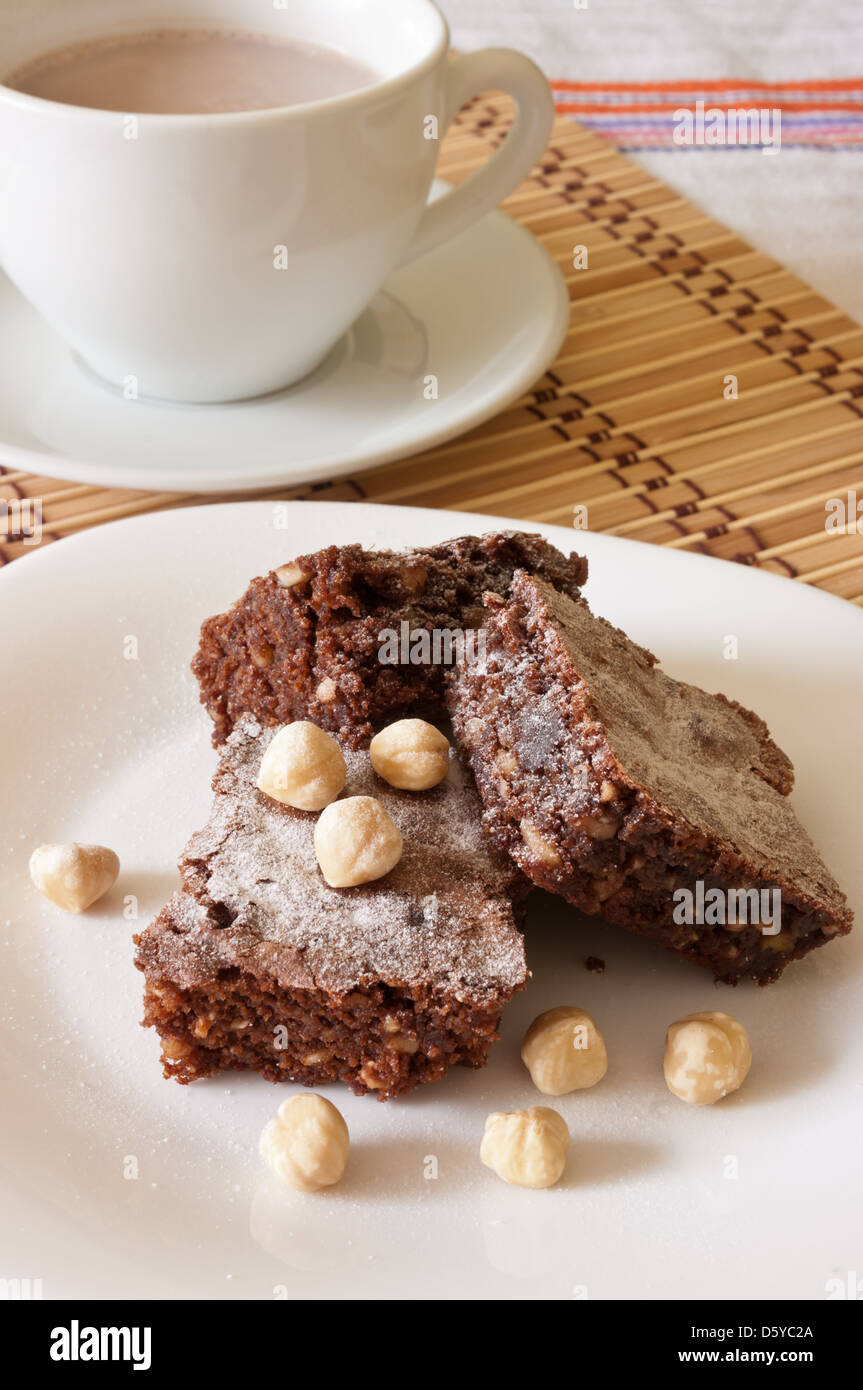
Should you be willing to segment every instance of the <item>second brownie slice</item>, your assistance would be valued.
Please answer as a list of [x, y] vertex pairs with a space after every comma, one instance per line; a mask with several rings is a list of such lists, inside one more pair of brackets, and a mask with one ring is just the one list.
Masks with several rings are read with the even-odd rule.
[[[487, 660], [462, 666], [449, 675], [448, 701], [459, 744], [474, 772], [485, 807], [485, 823], [498, 847], [507, 851], [533, 882], [633, 931], [644, 934], [730, 981], [748, 975], [764, 983], [776, 978], [789, 961], [851, 929], [851, 915], [845, 898], [786, 799], [794, 769], [757, 715], [726, 699], [672, 679], [655, 666], [656, 658], [587, 608], [526, 573], [515, 575], [508, 602], [488, 595]], [[781, 926], [759, 915], [781, 903]]]

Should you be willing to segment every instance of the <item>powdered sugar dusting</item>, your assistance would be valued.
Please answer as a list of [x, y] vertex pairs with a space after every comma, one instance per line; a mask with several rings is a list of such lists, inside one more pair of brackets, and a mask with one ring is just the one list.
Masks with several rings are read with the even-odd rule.
[[405, 844], [402, 860], [385, 878], [355, 889], [328, 888], [319, 871], [312, 841], [317, 816], [275, 803], [257, 789], [255, 782], [263, 753], [275, 732], [246, 719], [229, 738], [214, 780], [215, 802], [208, 826], [191, 838], [182, 859], [189, 891], [172, 899], [159, 952], [169, 954], [172, 977], [187, 985], [225, 966], [269, 971], [285, 986], [343, 991], [378, 980], [394, 985], [423, 984], [447, 989], [461, 998], [480, 997], [500, 988], [513, 989], [526, 979], [522, 938], [514, 923], [508, 892], [516, 880], [513, 868], [487, 845], [481, 825], [479, 798], [453, 753], [451, 773], [438, 787], [422, 793], [395, 791], [374, 774], [366, 752], [344, 749], [348, 775], [344, 795], [377, 796], [400, 830]]

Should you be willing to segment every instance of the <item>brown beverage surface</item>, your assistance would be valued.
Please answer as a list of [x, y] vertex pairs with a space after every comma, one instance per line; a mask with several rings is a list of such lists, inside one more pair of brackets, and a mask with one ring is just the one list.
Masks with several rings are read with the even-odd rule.
[[259, 34], [229, 30], [163, 30], [91, 40], [54, 50], [17, 69], [4, 79], [6, 85], [27, 94], [65, 104], [104, 110], [148, 114], [191, 114], [228, 112], [290, 106], [340, 95], [376, 82], [380, 75], [359, 60], [326, 47]]

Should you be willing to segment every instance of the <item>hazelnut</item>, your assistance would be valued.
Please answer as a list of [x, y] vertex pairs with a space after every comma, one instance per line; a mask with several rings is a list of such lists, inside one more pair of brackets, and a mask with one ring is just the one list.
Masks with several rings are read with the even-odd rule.
[[604, 1041], [592, 1017], [580, 1009], [568, 1006], [559, 1006], [543, 1013], [536, 1018], [525, 1035], [520, 1054], [534, 1084], [543, 1094], [556, 1096], [591, 1087], [601, 1080], [607, 1069], [607, 1054]]
[[102, 897], [113, 885], [118, 877], [120, 866], [118, 857], [112, 850], [100, 845], [70, 843], [42, 845], [33, 851], [29, 863], [30, 877], [37, 889], [54, 904], [67, 911], [79, 914]]
[[747, 1075], [751, 1064], [751, 1052], [748, 1036], [743, 1025], [723, 1012], [710, 1011], [690, 1015], [672, 1024], [666, 1034], [664, 1069], [666, 1083], [674, 1095], [687, 1103], [698, 1106], [711, 1104], [739, 1088]]
[[484, 730], [484, 726], [483, 721], [476, 717], [471, 717], [465, 723], [464, 729], [461, 741], [469, 747], [474, 747], [480, 745]]
[[375, 772], [390, 785], [398, 789], [423, 790], [436, 786], [446, 777], [449, 767], [450, 743], [437, 728], [421, 719], [411, 718], [397, 721], [384, 729], [372, 739], [369, 750], [370, 759]]
[[428, 576], [427, 567], [421, 564], [401, 566], [398, 572], [403, 584], [411, 593], [416, 594], [422, 593], [426, 587]]
[[310, 576], [294, 563], [289, 563], [276, 569], [275, 573], [278, 584], [285, 588], [291, 588], [308, 580]]
[[554, 844], [540, 833], [536, 826], [531, 820], [525, 818], [520, 821], [519, 827], [523, 841], [531, 856], [553, 867], [560, 867], [562, 863], [561, 856]]
[[597, 901], [604, 902], [614, 895], [624, 883], [625, 877], [623, 873], [613, 869], [608, 869], [604, 876], [592, 876], [590, 884], [590, 888]]
[[281, 1104], [275, 1118], [268, 1122], [261, 1134], [259, 1145], [260, 1153], [273, 1172], [286, 1186], [301, 1192], [312, 1192], [337, 1183], [342, 1177], [347, 1161], [349, 1146], [349, 1132], [342, 1115], [332, 1103], [318, 1095], [295, 1095]]
[[280, 728], [264, 752], [257, 781], [258, 788], [273, 800], [307, 811], [321, 810], [337, 797], [345, 785], [346, 765], [337, 741], [310, 721], [298, 721]]
[[495, 756], [494, 760], [497, 767], [504, 777], [512, 777], [518, 770], [518, 763], [514, 753], [509, 749], [501, 748]]
[[[761, 949], [781, 953], [792, 950], [795, 944], [792, 933], [786, 929], [774, 935], [763, 935]], [[826, 934], [830, 934], [826, 928], [821, 928]]]
[[369, 796], [354, 796], [333, 803], [325, 808], [318, 820], [314, 834], [314, 846], [323, 877], [332, 888], [352, 887], [378, 879], [395, 867], [402, 855], [403, 843], [400, 832], [379, 801]]
[[482, 1162], [510, 1184], [535, 1189], [546, 1188], [557, 1182], [563, 1171], [570, 1139], [566, 1124], [558, 1112], [546, 1107], [532, 1107], [527, 1109], [510, 1112], [494, 1112], [487, 1117], [480, 1153]]
[[615, 837], [618, 826], [615, 820], [589, 815], [573, 816], [570, 823], [573, 828], [585, 833], [591, 838], [599, 840], [607, 840]]
[[264, 642], [257, 647], [249, 643], [249, 653], [252, 661], [255, 666], [260, 669], [266, 669], [272, 664], [274, 656], [274, 650], [268, 643]]
[[324, 677], [316, 687], [315, 696], [318, 701], [322, 703], [328, 703], [333, 702], [337, 694], [337, 686], [331, 677]]
[[384, 1089], [384, 1083], [378, 1076], [371, 1062], [366, 1062], [360, 1070], [358, 1074], [359, 1079], [364, 1083], [369, 1090], [380, 1090]]

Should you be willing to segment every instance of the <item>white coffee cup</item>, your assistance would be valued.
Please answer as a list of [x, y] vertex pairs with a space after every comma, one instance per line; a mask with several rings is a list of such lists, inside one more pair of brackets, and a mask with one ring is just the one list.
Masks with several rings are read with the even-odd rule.
[[[300, 380], [319, 364], [397, 265], [427, 252], [488, 212], [525, 177], [544, 151], [553, 120], [553, 100], [540, 69], [519, 53], [495, 49], [450, 58], [447, 23], [431, 0], [182, 0], [180, 15], [158, 0], [6, 0], [0, 15], [1, 78], [42, 53], [90, 38], [163, 28], [224, 25], [338, 48], [383, 74], [374, 85], [306, 105], [224, 114], [137, 116], [63, 105], [0, 86], [0, 264], [12, 281], [89, 366], [109, 381], [143, 396], [186, 402], [224, 401], [268, 393]], [[427, 203], [442, 136], [457, 110], [469, 97], [490, 89], [508, 91], [517, 101], [518, 117], [503, 144], [483, 168], [441, 199]]]

